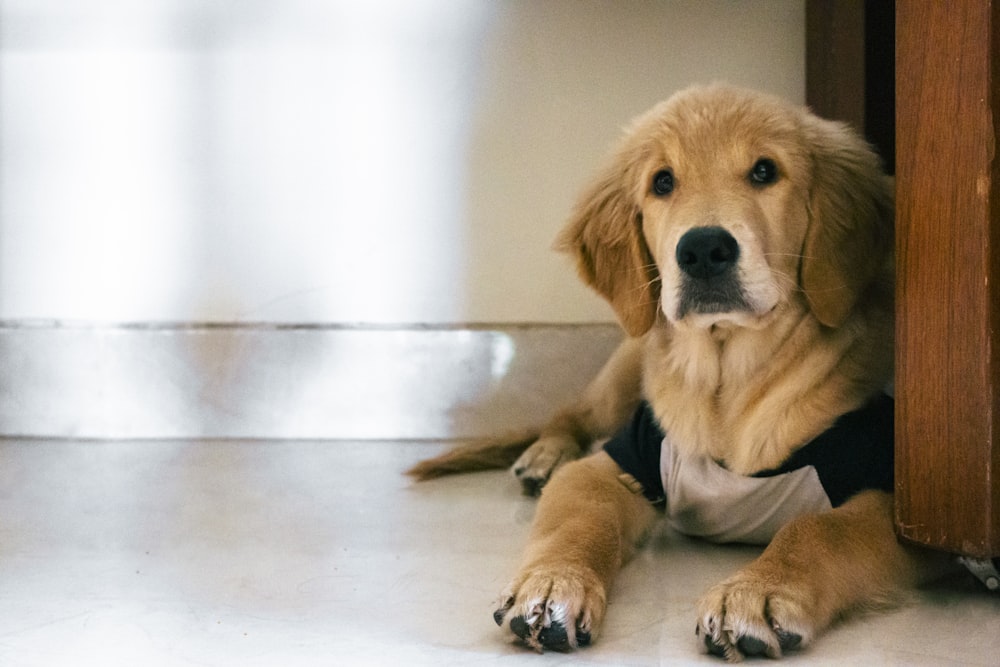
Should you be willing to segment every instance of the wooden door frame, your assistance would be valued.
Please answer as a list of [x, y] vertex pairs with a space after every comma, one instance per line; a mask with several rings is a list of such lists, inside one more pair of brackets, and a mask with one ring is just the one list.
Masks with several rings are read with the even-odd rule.
[[998, 106], [998, 89], [994, 78], [999, 5], [983, 0], [900, 0], [897, 10], [897, 209], [897, 494], [897, 524], [901, 535], [921, 544], [982, 558], [1000, 555], [1000, 455], [995, 424], [998, 405], [998, 365], [993, 356], [1000, 339], [996, 326], [1000, 311], [999, 272], [994, 250], [1000, 240], [1000, 196], [993, 119]]
[[[1000, 348], [1000, 269], [993, 248], [1000, 248], [1000, 197], [993, 117], [1000, 117], [1000, 96], [994, 75], [998, 61], [1000, 3], [972, 0], [943, 3], [931, 0], [807, 0], [807, 102], [821, 115], [846, 120], [862, 128], [897, 176], [896, 527], [903, 538], [926, 546], [981, 558], [1000, 556], [1000, 453], [994, 421], [1000, 410], [1000, 370], [992, 352]], [[895, 106], [885, 100], [886, 90], [895, 92]]]

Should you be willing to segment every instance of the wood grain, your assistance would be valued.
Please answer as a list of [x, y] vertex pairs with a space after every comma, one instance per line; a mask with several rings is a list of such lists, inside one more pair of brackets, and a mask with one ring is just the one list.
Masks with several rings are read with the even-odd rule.
[[997, 251], [1000, 241], [1000, 226], [993, 116], [999, 100], [993, 84], [996, 61], [998, 7], [983, 0], [898, 0], [896, 17], [897, 199], [897, 464], [897, 525], [902, 537], [928, 546], [979, 557], [1000, 556], [1000, 453], [995, 425], [998, 405], [998, 282]]
[[808, 0], [806, 4], [806, 100], [811, 109], [820, 116], [847, 122], [860, 131], [864, 131], [866, 110], [865, 97], [865, 0]]
[[889, 173], [894, 173], [895, 136], [894, 85], [894, 0], [806, 0], [806, 100], [809, 107], [820, 116], [847, 122], [864, 133], [867, 140], [877, 149]]

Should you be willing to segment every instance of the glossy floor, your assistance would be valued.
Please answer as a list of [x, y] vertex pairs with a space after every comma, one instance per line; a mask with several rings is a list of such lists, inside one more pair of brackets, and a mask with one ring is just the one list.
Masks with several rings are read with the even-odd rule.
[[[660, 530], [625, 570], [614, 589], [603, 635], [596, 645], [574, 654], [534, 654], [509, 643], [491, 621], [492, 602], [514, 565], [535, 508], [505, 473], [487, 473], [413, 485], [400, 474], [409, 464], [440, 449], [433, 443], [297, 441], [92, 441], [6, 440], [0, 448], [0, 665], [546, 665], [563, 664], [654, 665], [717, 662], [697, 652], [692, 605], [701, 591], [755, 555], [753, 548], [707, 546]], [[790, 660], [801, 664], [996, 665], [1000, 654], [1000, 597], [978, 590], [963, 578], [927, 589], [901, 609], [848, 622]]]

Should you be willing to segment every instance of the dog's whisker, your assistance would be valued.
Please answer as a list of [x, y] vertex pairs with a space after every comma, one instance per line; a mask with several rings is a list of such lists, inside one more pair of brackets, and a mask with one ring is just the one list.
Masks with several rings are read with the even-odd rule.
[[785, 253], [769, 252], [765, 252], [761, 254], [765, 257], [792, 257], [798, 259], [816, 259], [815, 257], [804, 255], [800, 253]]
[[802, 291], [797, 280], [791, 276], [781, 271], [771, 270], [771, 275], [779, 285], [789, 286], [798, 291]]
[[634, 287], [631, 291], [634, 293], [646, 291], [658, 283], [662, 283], [662, 279], [658, 272], [655, 277]]
[[[804, 293], [805, 291], [796, 279], [786, 273], [772, 269], [771, 275], [780, 286], [786, 287], [795, 293]], [[821, 288], [812, 288], [810, 291], [814, 293], [828, 293], [841, 291], [850, 288], [844, 284], [839, 284]]]

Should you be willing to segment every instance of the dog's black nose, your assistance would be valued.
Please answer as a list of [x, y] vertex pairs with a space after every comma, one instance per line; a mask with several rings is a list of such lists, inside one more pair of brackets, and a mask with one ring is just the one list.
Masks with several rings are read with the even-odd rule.
[[676, 250], [676, 259], [682, 271], [693, 278], [705, 279], [720, 275], [735, 265], [739, 255], [739, 246], [735, 238], [727, 231], [720, 227], [698, 227], [687, 232], [681, 237]]

